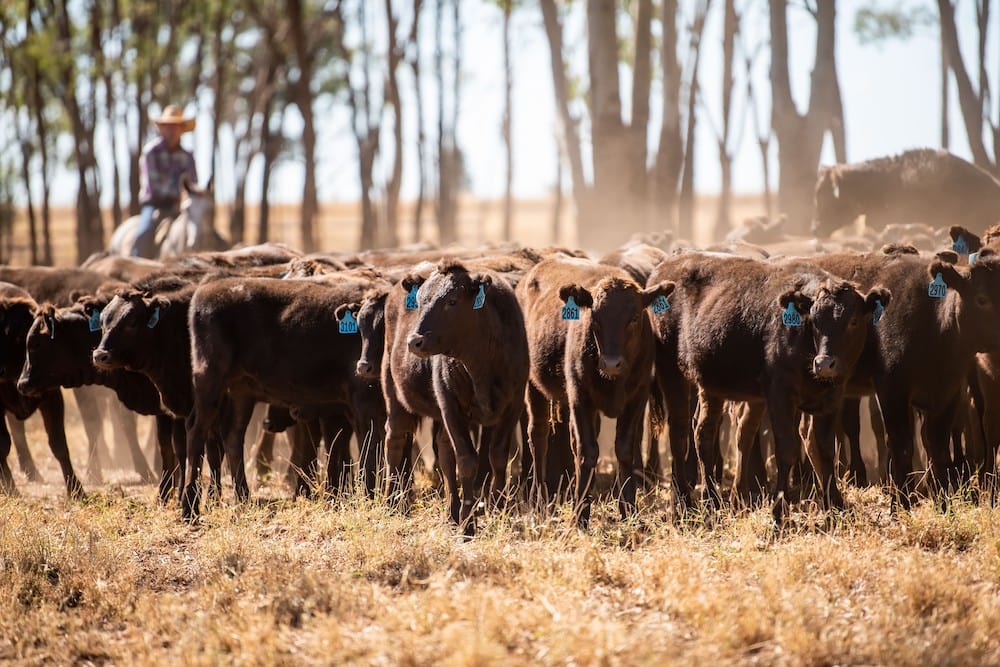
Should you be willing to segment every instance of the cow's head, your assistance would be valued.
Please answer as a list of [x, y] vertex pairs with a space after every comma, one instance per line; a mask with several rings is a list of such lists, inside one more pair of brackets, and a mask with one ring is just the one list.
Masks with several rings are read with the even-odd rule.
[[[433, 273], [420, 285], [417, 304], [419, 312], [416, 324], [407, 339], [408, 348], [414, 354], [421, 357], [428, 357], [437, 354], [458, 357], [471, 346], [478, 348], [482, 341], [477, 338], [492, 306], [496, 288], [491, 275], [486, 273], [470, 273], [464, 265], [456, 261], [448, 260], [440, 263]], [[404, 290], [409, 283], [412, 289], [412, 280], [405, 280], [402, 284]]]
[[582, 311], [589, 311], [589, 318], [581, 315], [581, 324], [588, 326], [597, 351], [599, 372], [606, 377], [615, 377], [625, 372], [632, 357], [631, 348], [639, 344], [641, 327], [649, 325], [644, 310], [661, 296], [667, 298], [673, 293], [675, 286], [674, 282], [666, 281], [643, 288], [633, 280], [620, 277], [603, 278], [592, 290], [576, 284], [563, 285], [559, 290], [559, 299], [565, 303], [571, 298]]
[[161, 316], [170, 306], [169, 300], [157, 296], [151, 297], [134, 290], [125, 290], [115, 295], [103, 310], [100, 317], [102, 334], [101, 340], [93, 353], [94, 364], [100, 369], [125, 368], [131, 370], [140, 370], [146, 366], [146, 360], [157, 357], [162, 353], [152, 343], [153, 335]]
[[779, 297], [778, 305], [783, 313], [788, 311], [790, 305], [802, 316], [804, 328], [811, 334], [813, 357], [811, 369], [814, 376], [824, 381], [837, 382], [847, 381], [863, 351], [870, 323], [888, 309], [891, 293], [883, 287], [876, 286], [863, 295], [852, 283], [829, 279], [810, 294], [804, 286], [788, 290]]
[[368, 380], [373, 380], [379, 378], [385, 347], [385, 326], [384, 317], [385, 305], [388, 292], [380, 289], [371, 291], [366, 294], [356, 310], [357, 314], [358, 329], [362, 340], [361, 352], [356, 367], [356, 372], [359, 377]]
[[843, 192], [843, 173], [840, 166], [820, 168], [814, 193], [814, 203], [812, 231], [815, 236], [827, 237], [835, 231], [851, 223], [863, 212], [849, 193]]
[[0, 298], [0, 379], [16, 380], [21, 371], [25, 356], [25, 343], [28, 333], [39, 307], [29, 296]]
[[1000, 351], [1000, 252], [988, 246], [981, 249], [975, 262], [970, 266], [959, 266], [937, 259], [930, 264], [928, 272], [931, 278], [941, 275], [950, 293], [954, 290], [958, 299], [958, 317], [963, 335], [977, 352], [991, 352]]
[[62, 386], [74, 387], [83, 384], [85, 377], [92, 371], [91, 354], [100, 339], [100, 331], [91, 331], [90, 320], [80, 303], [71, 307], [58, 309], [48, 305], [42, 307], [36, 315], [27, 336], [25, 361], [16, 387], [23, 394], [35, 394]]

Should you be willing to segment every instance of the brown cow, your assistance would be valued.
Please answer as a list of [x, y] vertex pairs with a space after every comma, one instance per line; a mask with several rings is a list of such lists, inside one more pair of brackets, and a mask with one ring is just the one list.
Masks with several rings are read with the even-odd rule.
[[[492, 470], [491, 500], [501, 503], [506, 484], [506, 469], [511, 441], [523, 408], [524, 389], [528, 372], [528, 351], [523, 317], [512, 287], [498, 274], [489, 271], [473, 272], [460, 261], [444, 260], [425, 281], [420, 275], [410, 276], [389, 292], [385, 308], [386, 335], [389, 348], [383, 362], [383, 385], [386, 401], [386, 451], [390, 474], [390, 491], [397, 492], [405, 474], [403, 458], [421, 417], [428, 417], [444, 425], [438, 444], [438, 452], [450, 499], [450, 517], [469, 535], [475, 534], [478, 458], [472, 429], [483, 426], [480, 449], [485, 449]], [[409, 290], [416, 288], [415, 304]]]
[[[193, 416], [188, 433], [189, 469], [183, 503], [185, 517], [197, 516], [199, 509], [200, 454], [208, 437], [217, 432], [225, 432], [225, 447], [238, 499], [249, 496], [243, 463], [243, 438], [249, 413], [243, 414], [239, 406], [246, 400], [251, 407], [255, 401], [301, 408], [320, 408], [337, 404], [347, 408], [356, 434], [362, 442], [363, 466], [368, 487], [373, 488], [377, 454], [381, 446], [384, 409], [378, 384], [358, 378], [354, 372], [360, 348], [354, 312], [346, 312], [339, 321], [334, 317], [338, 306], [356, 302], [372, 285], [372, 279], [346, 274], [340, 282], [334, 274], [310, 280], [287, 280], [228, 278], [209, 281], [200, 286], [191, 300], [189, 319], [192, 364]], [[228, 394], [234, 407], [229, 428], [223, 430], [220, 407]]]
[[620, 510], [624, 516], [635, 510], [636, 477], [642, 475], [641, 449], [642, 419], [648, 397], [654, 351], [652, 334], [644, 309], [661, 296], [666, 299], [675, 287], [668, 281], [644, 289], [623, 269], [582, 259], [552, 258], [539, 263], [518, 285], [518, 296], [524, 310], [531, 357], [531, 371], [527, 394], [529, 421], [529, 440], [535, 463], [535, 486], [540, 490], [545, 478], [546, 449], [551, 416], [568, 406], [571, 436], [578, 453], [579, 469], [576, 492], [579, 505], [578, 521], [582, 528], [589, 524], [591, 503], [590, 492], [599, 451], [595, 429], [599, 412], [617, 420], [615, 448], [618, 461], [618, 479], [621, 489]]
[[[749, 259], [690, 253], [675, 256], [659, 266], [650, 281], [675, 280], [678, 285], [674, 300], [675, 313], [656, 322], [661, 347], [657, 360], [657, 374], [665, 379], [671, 444], [675, 457], [685, 461], [691, 420], [690, 390], [697, 386], [699, 402], [695, 442], [706, 471], [706, 484], [711, 500], [721, 499], [710, 471], [715, 465], [717, 431], [726, 399], [766, 404], [774, 435], [778, 472], [773, 513], [776, 521], [783, 519], [790, 474], [803, 448], [797, 431], [799, 411], [815, 414], [818, 450], [809, 452], [820, 478], [828, 505], [838, 507], [844, 504], [833, 473], [834, 417], [846, 383], [864, 348], [868, 322], [879, 302], [887, 307], [890, 293], [879, 287], [863, 295], [852, 285], [804, 262], [772, 264]], [[682, 491], [692, 488], [694, 480], [681, 479]], [[687, 470], [674, 467], [675, 475], [683, 475]]]
[[813, 233], [825, 236], [850, 223], [860, 215], [866, 215], [866, 227], [879, 230], [889, 223], [923, 222], [938, 227], [960, 221], [974, 231], [981, 232], [1000, 219], [1000, 183], [984, 170], [944, 150], [916, 149], [895, 156], [879, 158], [853, 164], [842, 164], [820, 170], [815, 190]]
[[906, 506], [917, 482], [911, 474], [914, 443], [912, 409], [924, 414], [923, 436], [935, 485], [943, 484], [955, 473], [949, 447], [956, 417], [977, 352], [997, 351], [1000, 345], [1000, 258], [984, 250], [981, 259], [968, 269], [937, 259], [905, 254], [834, 255], [813, 260], [826, 270], [863, 285], [892, 284], [894, 303], [875, 328], [877, 335], [869, 342], [848, 388], [850, 395], [876, 394], [886, 430], [890, 475]]

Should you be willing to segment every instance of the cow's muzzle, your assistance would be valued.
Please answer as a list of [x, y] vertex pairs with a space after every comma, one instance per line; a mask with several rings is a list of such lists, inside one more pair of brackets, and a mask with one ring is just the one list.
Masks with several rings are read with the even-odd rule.
[[840, 371], [839, 362], [836, 356], [828, 355], [817, 355], [813, 361], [813, 371], [816, 377], [823, 379], [836, 379], [840, 377]]

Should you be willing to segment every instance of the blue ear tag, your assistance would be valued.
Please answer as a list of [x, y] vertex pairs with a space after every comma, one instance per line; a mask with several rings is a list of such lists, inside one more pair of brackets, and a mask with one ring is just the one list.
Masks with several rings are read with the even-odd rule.
[[54, 317], [48, 317], [47, 320], [50, 332], [50, 339], [54, 340], [55, 336], [55, 322]]
[[405, 306], [406, 310], [416, 310], [418, 307], [417, 293], [418, 293], [419, 286], [415, 284], [412, 286], [407, 294], [405, 301]]
[[665, 296], [661, 295], [652, 301], [650, 308], [653, 313], [658, 315], [670, 310], [670, 305], [668, 300]]
[[970, 266], [974, 264], [978, 258], [979, 252], [974, 252], [976, 253], [970, 253], [969, 256], [968, 261]]
[[873, 312], [873, 324], [877, 325], [881, 319], [884, 313], [884, 307], [881, 300], [877, 298]]
[[932, 298], [945, 298], [947, 291], [947, 286], [944, 281], [941, 273], [937, 273], [936, 277], [930, 282], [928, 289], [928, 296]]
[[339, 334], [354, 334], [358, 333], [358, 326], [352, 312], [348, 310], [346, 311], [344, 316], [339, 322]]
[[965, 255], [969, 254], [969, 247], [963, 235], [959, 235], [957, 239], [953, 243], [952, 249], [959, 255]]
[[579, 307], [571, 295], [567, 300], [561, 311], [562, 320], [580, 320], [580, 312]]
[[473, 305], [473, 309], [480, 309], [484, 307], [486, 298], [485, 289], [484, 285], [480, 284], [479, 289], [474, 301]]
[[151, 329], [156, 326], [160, 318], [160, 308], [158, 305], [154, 310], [154, 311], [147, 324], [147, 327]]
[[802, 325], [801, 317], [795, 307], [794, 303], [790, 302], [782, 313], [782, 322], [785, 326], [792, 327], [798, 327]]
[[89, 332], [101, 331], [100, 318], [100, 310], [93, 309], [88, 321]]

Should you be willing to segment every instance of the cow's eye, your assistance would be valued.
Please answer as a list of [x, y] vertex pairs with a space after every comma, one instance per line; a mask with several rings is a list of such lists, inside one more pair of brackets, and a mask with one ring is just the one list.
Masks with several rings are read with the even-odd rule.
[[447, 305], [450, 307], [457, 305], [457, 300], [456, 298], [452, 298], [448, 300]]
[[988, 296], [981, 294], [976, 296], [976, 303], [978, 307], [983, 308], [987, 308], [991, 306]]

